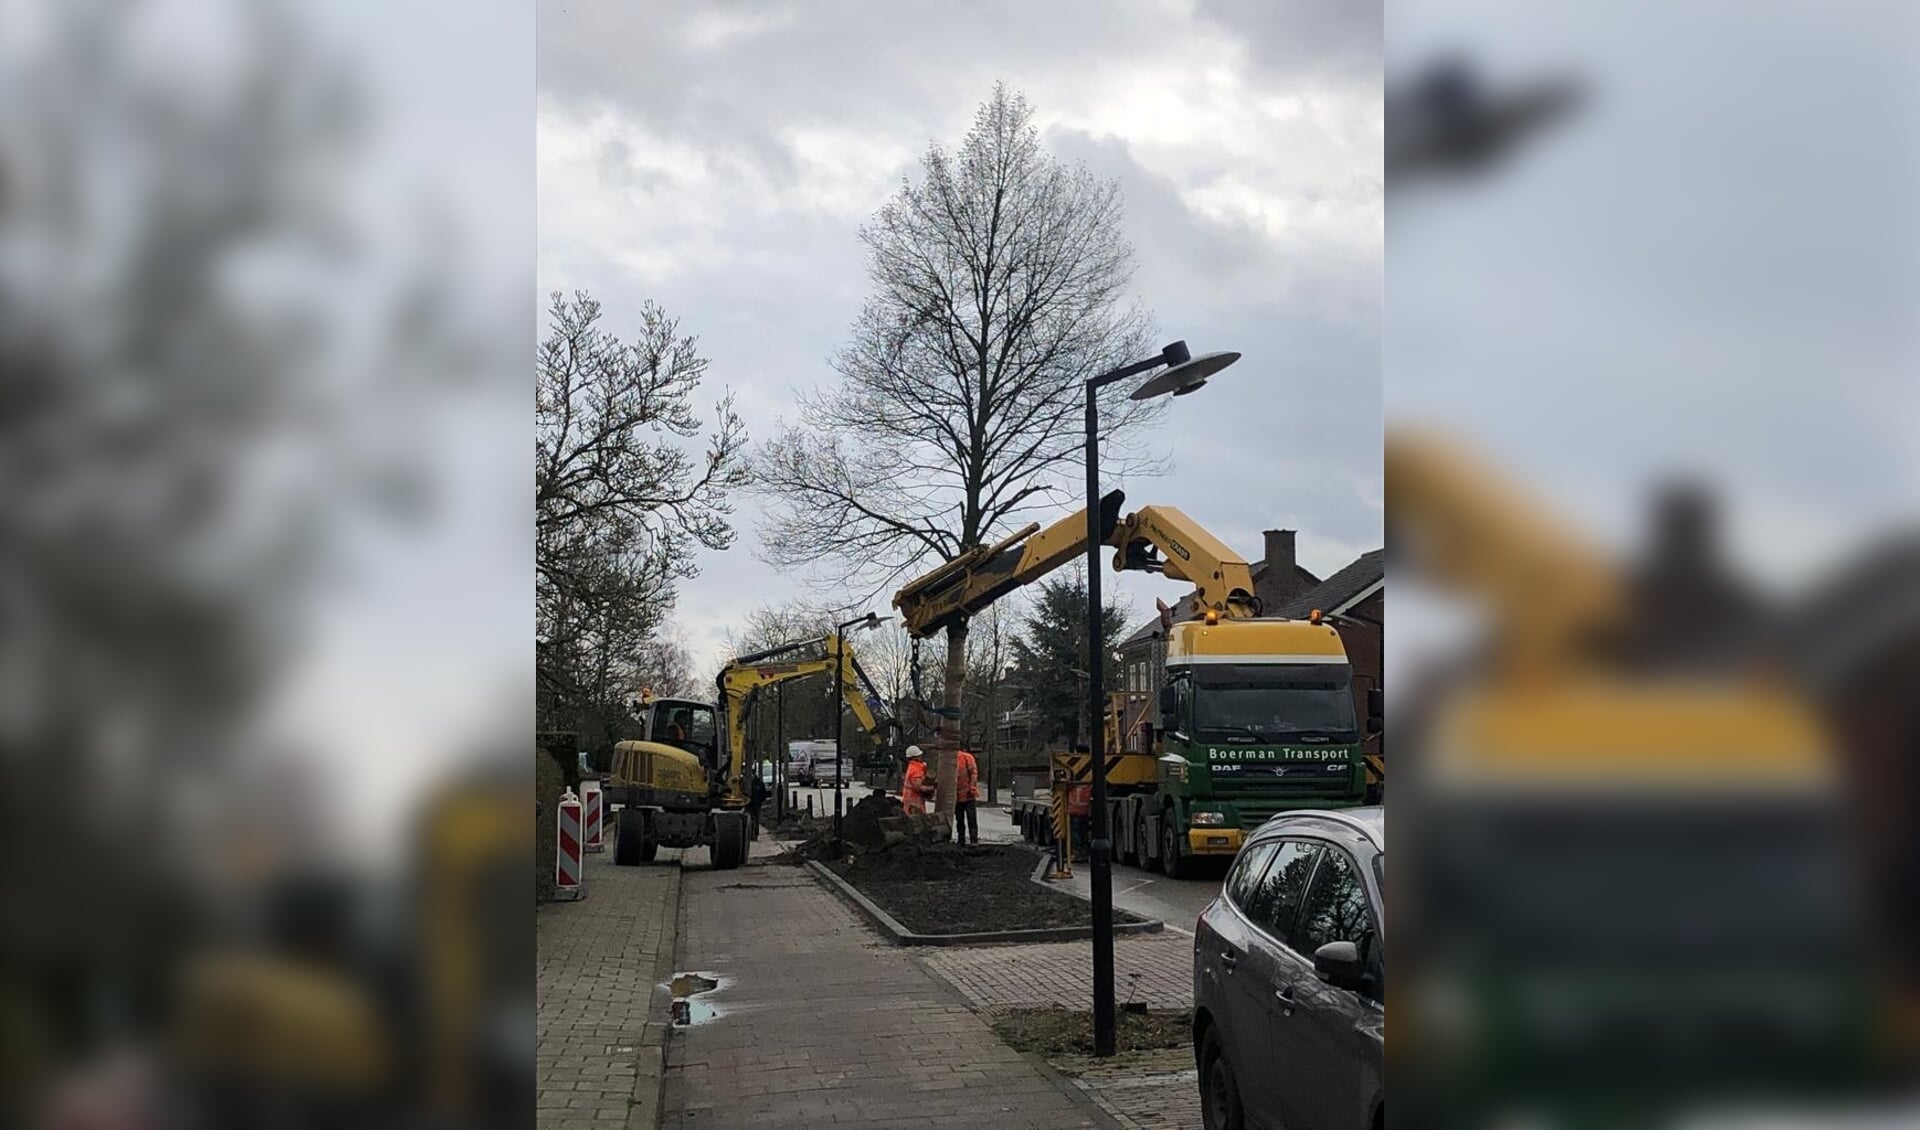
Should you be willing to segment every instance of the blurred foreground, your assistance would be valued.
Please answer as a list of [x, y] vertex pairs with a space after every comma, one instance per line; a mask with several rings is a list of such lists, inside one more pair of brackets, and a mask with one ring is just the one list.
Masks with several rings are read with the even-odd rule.
[[[479, 1112], [522, 1125], [531, 1113], [530, 793], [523, 755], [529, 639], [522, 493], [528, 404], [519, 375], [531, 334], [531, 17], [499, 5], [349, 6], [206, 2], [39, 2], [0, 12], [0, 544], [0, 808], [8, 911], [0, 919], [0, 1123], [19, 1126], [392, 1125], [467, 1123]], [[437, 50], [454, 23], [464, 50]]]
[[1390, 6], [1389, 148], [1390, 192], [1387, 493], [1396, 623], [1389, 645], [1397, 836], [1393, 1088], [1397, 1117], [1430, 1125], [1911, 1125], [1920, 1031], [1920, 695], [1920, 483], [1911, 439], [1917, 396], [1914, 76], [1904, 57], [1917, 14], [1900, 5], [1617, 7], [1412, 0]]

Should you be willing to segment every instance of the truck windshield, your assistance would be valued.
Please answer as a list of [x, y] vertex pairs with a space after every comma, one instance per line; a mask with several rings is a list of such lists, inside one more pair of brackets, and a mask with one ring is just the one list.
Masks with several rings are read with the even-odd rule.
[[1195, 727], [1203, 735], [1250, 736], [1275, 739], [1315, 737], [1344, 742], [1358, 741], [1349, 666], [1342, 664], [1213, 664], [1194, 668]]

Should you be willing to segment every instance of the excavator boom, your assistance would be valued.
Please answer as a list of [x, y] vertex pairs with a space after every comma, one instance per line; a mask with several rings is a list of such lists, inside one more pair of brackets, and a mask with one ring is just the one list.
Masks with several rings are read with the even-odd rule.
[[[833, 671], [838, 657], [840, 694], [862, 729], [879, 738], [892, 722], [885, 712], [884, 702], [858, 661], [851, 643], [841, 637], [830, 635], [739, 657], [722, 669], [718, 681], [726, 717], [727, 744], [726, 777], [729, 796], [744, 804], [745, 788], [744, 766], [748, 715], [753, 697], [768, 686]], [[811, 650], [816, 645], [823, 646], [825, 654], [798, 659], [782, 658], [801, 650]]]

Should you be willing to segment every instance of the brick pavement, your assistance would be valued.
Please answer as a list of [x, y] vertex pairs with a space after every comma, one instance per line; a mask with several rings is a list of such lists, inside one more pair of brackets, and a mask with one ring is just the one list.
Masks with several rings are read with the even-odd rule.
[[542, 1130], [651, 1129], [656, 1124], [669, 998], [661, 984], [670, 973], [681, 883], [677, 852], [663, 850], [659, 864], [629, 868], [614, 868], [609, 851], [585, 857], [586, 898], [578, 902], [546, 904], [537, 910], [538, 1013], [537, 1018], [538, 1125]]
[[1000, 1042], [980, 1016], [908, 952], [886, 945], [803, 870], [756, 861], [734, 872], [686, 871], [678, 951], [679, 970], [717, 974], [722, 987], [695, 998], [715, 1008], [714, 1020], [674, 1030], [670, 1039], [662, 1126], [681, 1130], [757, 1127], [1113, 1127], [1081, 1090]]
[[[943, 949], [920, 958], [978, 1007], [990, 1012], [1006, 1008], [1056, 1006], [1091, 1010], [1091, 943], [1075, 942]], [[1122, 936], [1115, 939], [1115, 985], [1117, 1001], [1144, 1001], [1152, 1008], [1190, 1008], [1192, 1004], [1192, 938], [1164, 931], [1157, 934]]]
[[[1054, 1006], [1091, 1010], [1091, 946], [1082, 941], [1056, 944], [973, 947], [930, 952], [919, 959], [945, 979], [980, 1010], [990, 1015], [1014, 1008]], [[1050, 1061], [1101, 1106], [1116, 1124], [1134, 1130], [1197, 1130], [1201, 1125], [1198, 1092], [1190, 1050], [1126, 1054], [1103, 1060], [1090, 1057], [1060, 1057]], [[1190, 1008], [1192, 1004], [1192, 938], [1170, 933], [1115, 938], [1116, 995], [1119, 1001], [1143, 1001], [1153, 1008]]]
[[1203, 1130], [1196, 1070], [1190, 1049], [1170, 1049], [1124, 1054], [1103, 1060], [1090, 1057], [1062, 1057], [1053, 1063], [1106, 1110], [1118, 1124], [1131, 1130]]

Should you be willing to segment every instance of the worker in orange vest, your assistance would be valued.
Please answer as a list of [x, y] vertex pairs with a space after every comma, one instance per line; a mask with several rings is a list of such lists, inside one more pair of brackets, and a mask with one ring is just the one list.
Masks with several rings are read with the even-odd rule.
[[917, 745], [909, 746], [905, 752], [907, 763], [901, 791], [902, 806], [905, 811], [924, 814], [926, 810], [926, 801], [935, 794], [935, 786], [927, 780], [927, 770], [922, 750]]
[[1091, 807], [1091, 784], [1083, 784], [1074, 785], [1068, 792], [1068, 810], [1071, 840], [1075, 847], [1084, 851], [1088, 844]]
[[956, 753], [956, 787], [955, 834], [956, 842], [979, 844], [977, 805], [979, 798], [979, 772], [976, 759], [970, 751], [963, 749]]

